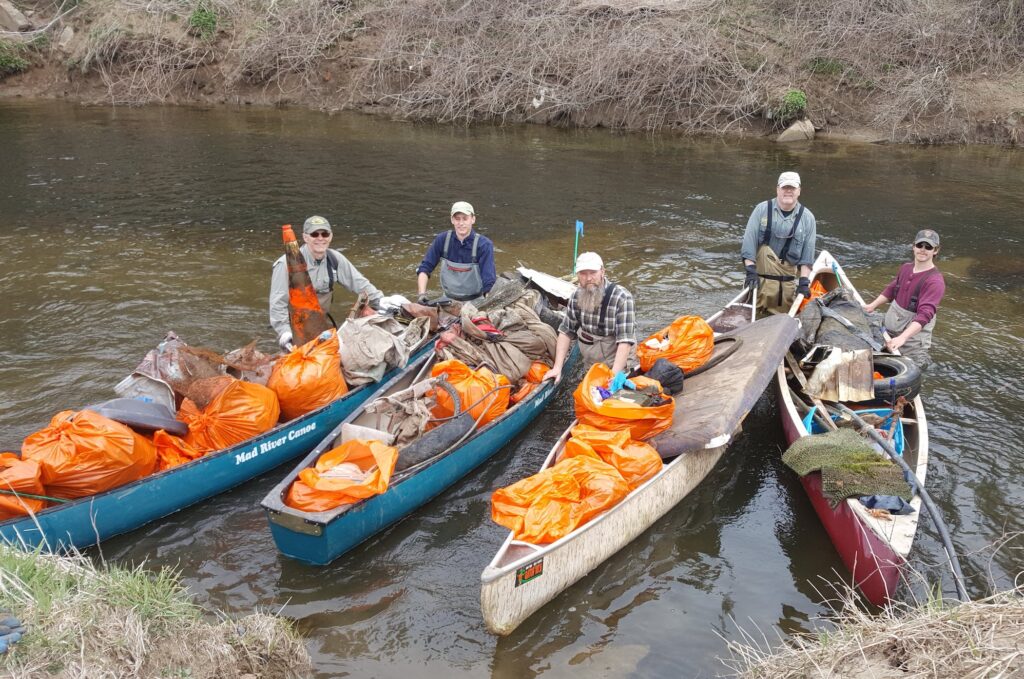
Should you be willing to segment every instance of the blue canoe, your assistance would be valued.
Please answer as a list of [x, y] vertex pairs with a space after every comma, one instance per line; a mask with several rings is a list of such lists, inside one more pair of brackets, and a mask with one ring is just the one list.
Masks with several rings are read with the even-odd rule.
[[[385, 528], [408, 515], [439, 494], [496, 453], [539, 414], [557, 390], [553, 381], [547, 381], [486, 426], [472, 432], [473, 420], [467, 412], [422, 436], [399, 453], [399, 462], [386, 492], [357, 503], [322, 512], [306, 512], [287, 506], [284, 501], [289, 488], [302, 469], [314, 466], [319, 456], [337, 446], [344, 426], [371, 419], [362, 412], [366, 406], [355, 412], [328, 434], [318, 446], [284, 479], [271, 490], [262, 502], [277, 547], [285, 556], [314, 565], [326, 565]], [[405, 373], [383, 384], [367, 404], [382, 396], [406, 389], [425, 372], [430, 356], [409, 365]], [[580, 356], [575, 344], [562, 370], [563, 378], [570, 373]], [[417, 463], [403, 469], [403, 456], [414, 453]]]
[[[0, 539], [23, 548], [56, 551], [85, 548], [117, 535], [130, 531], [250, 480], [309, 451], [330, 430], [347, 417], [376, 392], [376, 384], [360, 385], [328, 405], [282, 424], [258, 436], [221, 451], [211, 453], [190, 462], [99, 494], [81, 498], [45, 509], [35, 515], [0, 522]], [[409, 363], [417, 362], [433, 348], [433, 342], [427, 342], [413, 353]], [[395, 367], [384, 376], [382, 384], [405, 371]]]

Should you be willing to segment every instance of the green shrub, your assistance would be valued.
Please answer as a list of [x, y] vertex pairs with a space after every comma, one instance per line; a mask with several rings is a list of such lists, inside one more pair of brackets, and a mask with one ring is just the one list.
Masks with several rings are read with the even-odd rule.
[[190, 30], [196, 35], [205, 40], [212, 38], [216, 33], [218, 21], [217, 14], [204, 3], [201, 3], [194, 9], [189, 18], [188, 22]]
[[0, 78], [27, 70], [30, 64], [28, 60], [24, 56], [27, 49], [24, 45], [4, 40], [0, 40]]
[[806, 110], [807, 102], [806, 94], [802, 91], [797, 89], [789, 89], [783, 97], [782, 101], [775, 114], [775, 118], [782, 124], [786, 124], [802, 116]]
[[842, 60], [828, 57], [815, 57], [808, 60], [807, 67], [810, 72], [820, 75], [835, 76], [840, 76], [846, 71], [846, 65]]

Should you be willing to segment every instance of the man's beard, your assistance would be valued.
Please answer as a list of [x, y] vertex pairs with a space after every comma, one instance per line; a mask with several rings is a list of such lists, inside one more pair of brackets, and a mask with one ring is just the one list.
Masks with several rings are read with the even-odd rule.
[[604, 280], [591, 286], [583, 286], [578, 289], [578, 304], [580, 309], [588, 313], [593, 313], [597, 312], [603, 299], [604, 287]]

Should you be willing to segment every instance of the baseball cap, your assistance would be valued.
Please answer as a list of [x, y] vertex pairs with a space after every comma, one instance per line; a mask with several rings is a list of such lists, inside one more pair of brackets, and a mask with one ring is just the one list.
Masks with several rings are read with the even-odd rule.
[[930, 243], [934, 247], [938, 247], [940, 243], [940, 239], [938, 233], [930, 229], [922, 229], [917, 234], [914, 240], [915, 244], [922, 242]]
[[799, 188], [801, 185], [801, 180], [798, 173], [789, 171], [791, 172], [784, 172], [779, 175], [777, 187], [790, 186]]
[[325, 230], [333, 235], [333, 232], [329, 221], [321, 216], [315, 215], [306, 219], [303, 225], [303, 234], [309, 234], [319, 230]]
[[470, 215], [476, 215], [473, 206], [469, 203], [465, 201], [459, 201], [452, 204], [450, 213], [452, 217], [457, 213], [462, 213]]
[[576, 261], [575, 272], [578, 273], [581, 271], [596, 271], [603, 268], [603, 260], [596, 252], [585, 252], [580, 254]]

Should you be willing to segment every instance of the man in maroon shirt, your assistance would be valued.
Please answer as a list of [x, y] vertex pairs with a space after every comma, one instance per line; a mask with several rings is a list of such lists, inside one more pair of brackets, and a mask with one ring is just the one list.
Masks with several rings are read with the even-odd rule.
[[932, 229], [922, 229], [916, 236], [913, 247], [913, 261], [902, 265], [898, 274], [875, 300], [863, 307], [869, 314], [884, 303], [892, 302], [885, 316], [885, 327], [890, 336], [886, 346], [891, 350], [896, 350], [915, 361], [923, 371], [931, 362], [928, 351], [930, 347], [938, 308], [945, 291], [944, 278], [935, 265], [934, 260], [939, 251], [939, 235]]

